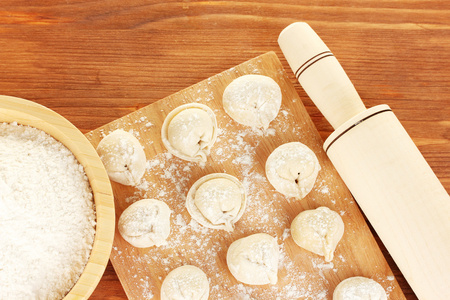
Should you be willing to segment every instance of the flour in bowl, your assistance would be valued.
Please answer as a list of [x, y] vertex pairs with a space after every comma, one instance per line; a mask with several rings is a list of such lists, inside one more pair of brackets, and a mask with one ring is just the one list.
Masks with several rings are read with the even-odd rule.
[[41, 130], [12, 123], [0, 123], [0, 299], [62, 299], [74, 285], [83, 271], [91, 251], [95, 233], [95, 213], [92, 192], [86, 175], [83, 168], [72, 153], [59, 142]]

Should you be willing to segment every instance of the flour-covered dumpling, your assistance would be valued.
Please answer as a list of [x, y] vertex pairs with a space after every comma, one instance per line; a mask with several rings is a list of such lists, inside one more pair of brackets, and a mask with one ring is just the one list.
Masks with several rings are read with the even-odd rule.
[[312, 252], [325, 257], [325, 261], [330, 262], [333, 258], [334, 251], [343, 235], [344, 231], [344, 224], [340, 216], [337, 212], [333, 211], [326, 207], [320, 207], [313, 210], [307, 210], [300, 213], [296, 216], [291, 224], [291, 232], [294, 242], [301, 247]]
[[238, 221], [244, 212], [246, 204], [246, 200], [245, 189], [239, 180], [233, 176], [223, 173], [214, 173], [205, 176], [196, 181], [190, 189], [187, 196], [186, 203], [187, 210], [194, 219], [205, 227], [217, 229], [223, 229], [229, 231], [233, 230], [234, 223]]
[[163, 282], [161, 288], [161, 300], [204, 300], [208, 299], [209, 293], [209, 282], [205, 273], [197, 267], [190, 265], [185, 265], [172, 270], [166, 277]]
[[223, 95], [223, 106], [226, 113], [238, 123], [249, 126], [267, 129], [270, 122], [278, 115], [282, 100], [282, 95], [280, 87], [272, 78], [261, 75], [244, 75], [232, 81], [226, 88]]
[[153, 246], [158, 246], [166, 244], [166, 240], [170, 233], [170, 216], [171, 212], [169, 207], [164, 202], [153, 199], [143, 199], [134, 203], [124, 210], [119, 219], [118, 224], [118, 228], [121, 235], [124, 239], [132, 245], [139, 248], [145, 248]]
[[354, 277], [348, 278], [339, 283], [335, 289], [333, 293], [333, 300], [387, 300], [386, 292], [382, 286], [377, 282], [371, 279], [364, 277], [356, 276], [358, 277]]
[[143, 148], [137, 139], [130, 133], [120, 129], [118, 129], [105, 136], [100, 142], [97, 147], [97, 151], [111, 180], [126, 185], [134, 186], [139, 183], [145, 172], [146, 164], [146, 157]]
[[321, 168], [318, 159], [312, 150], [305, 145], [299, 142], [290, 142], [282, 145], [275, 149], [269, 156], [266, 162], [265, 169], [268, 180], [277, 191], [288, 197], [294, 197], [298, 199], [304, 198], [312, 189], [316, 180], [318, 173]]
[[240, 239], [233, 242], [230, 246], [227, 252], [227, 264], [231, 273], [237, 280], [246, 284], [254, 285], [275, 284], [277, 283], [279, 249], [276, 238], [264, 233], [258, 233]]
[[165, 119], [163, 124], [161, 133], [162, 141], [167, 150], [174, 155], [184, 160], [202, 163], [206, 162], [207, 156], [217, 137], [217, 122], [214, 112], [206, 105], [195, 103], [190, 103], [178, 107], [169, 113]]

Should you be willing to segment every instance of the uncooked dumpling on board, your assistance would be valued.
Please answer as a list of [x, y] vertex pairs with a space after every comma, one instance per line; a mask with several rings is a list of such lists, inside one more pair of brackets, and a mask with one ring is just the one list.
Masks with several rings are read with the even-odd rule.
[[333, 258], [334, 250], [342, 237], [344, 232], [344, 224], [340, 216], [337, 212], [333, 211], [326, 207], [321, 207], [311, 210], [307, 210], [300, 213], [295, 217], [291, 224], [291, 234], [295, 243], [304, 249], [325, 257], [325, 261], [330, 262]]
[[354, 277], [348, 278], [339, 283], [335, 289], [333, 293], [333, 300], [387, 300], [386, 292], [382, 286], [377, 282], [371, 279], [364, 277], [356, 276], [358, 277]]
[[208, 228], [221, 229], [228, 231], [232, 231], [235, 222], [239, 220], [244, 212], [246, 204], [246, 199], [245, 190], [241, 182], [233, 176], [223, 173], [214, 173], [205, 176], [196, 181], [189, 190], [186, 200], [186, 207], [191, 216], [199, 223]]
[[161, 288], [161, 300], [206, 300], [209, 296], [209, 282], [205, 273], [200, 269], [192, 265], [185, 265], [172, 270], [166, 277], [163, 282]]
[[138, 184], [145, 172], [146, 164], [146, 157], [143, 148], [137, 139], [130, 133], [120, 129], [118, 129], [105, 136], [100, 142], [97, 147], [97, 151], [111, 180], [126, 185], [134, 186]]
[[318, 159], [312, 150], [305, 145], [299, 142], [291, 142], [282, 145], [275, 149], [269, 156], [266, 162], [265, 169], [268, 180], [277, 191], [288, 197], [294, 197], [298, 199], [304, 198], [312, 189], [316, 180], [318, 173], [321, 168]]
[[226, 113], [238, 123], [249, 126], [267, 129], [270, 122], [278, 115], [282, 100], [282, 95], [280, 87], [272, 78], [261, 75], [244, 75], [232, 81], [226, 88], [223, 94], [223, 106]]
[[197, 103], [190, 103], [177, 107], [168, 114], [163, 123], [161, 133], [162, 141], [167, 150], [174, 155], [184, 160], [201, 163], [205, 163], [212, 147], [217, 137], [217, 122], [214, 112], [208, 106]]
[[170, 216], [171, 212], [169, 207], [162, 201], [154, 199], [142, 199], [130, 205], [121, 215], [118, 222], [118, 228], [121, 235], [124, 239], [132, 245], [139, 248], [145, 248], [153, 246], [158, 246], [166, 244], [166, 240], [170, 233]]
[[264, 233], [258, 233], [240, 239], [233, 242], [230, 246], [227, 252], [227, 264], [230, 271], [237, 280], [246, 284], [253, 285], [276, 284], [278, 279], [277, 277], [278, 267], [279, 249], [276, 238]]

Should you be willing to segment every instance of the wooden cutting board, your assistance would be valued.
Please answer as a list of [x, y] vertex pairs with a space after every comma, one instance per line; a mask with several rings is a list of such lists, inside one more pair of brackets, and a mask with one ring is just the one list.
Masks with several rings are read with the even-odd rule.
[[[153, 198], [164, 201], [171, 209], [171, 232], [166, 246], [137, 249], [124, 241], [116, 228], [111, 260], [129, 299], [159, 299], [161, 283], [170, 271], [185, 264], [191, 264], [203, 269], [210, 281], [210, 299], [332, 299], [333, 290], [340, 281], [351, 276], [364, 276], [374, 279], [384, 287], [391, 300], [405, 299], [403, 294], [353, 198], [322, 149], [323, 142], [275, 53], [269, 52], [219, 74], [110, 123], [87, 134], [88, 139], [96, 146], [105, 134], [119, 128], [132, 132], [144, 146], [147, 157], [147, 171], [142, 182], [136, 187], [127, 187], [113, 182], [117, 220], [127, 206], [140, 199]], [[245, 186], [248, 198], [246, 211], [231, 233], [206, 228], [192, 220], [185, 207], [185, 197], [191, 185], [202, 176], [217, 172], [224, 172], [236, 176]], [[195, 102], [206, 104], [216, 113], [219, 129], [219, 136], [204, 167], [180, 159], [169, 154], [162, 144], [160, 133], [165, 116], [178, 105]], [[282, 105], [279, 114], [266, 131], [250, 128], [234, 122], [224, 111], [222, 105], [222, 95], [225, 88], [232, 80], [244, 74], [261, 74], [271, 77], [280, 85], [283, 95]], [[301, 201], [287, 198], [275, 191], [265, 177], [264, 165], [269, 154], [279, 145], [297, 140], [307, 145], [316, 153], [322, 168], [312, 191]], [[246, 285], [236, 281], [226, 266], [226, 253], [229, 246], [234, 240], [259, 232], [267, 233], [277, 238], [281, 253], [278, 274], [279, 279], [277, 285], [254, 286]], [[299, 212], [325, 205], [340, 214], [345, 224], [345, 233], [336, 250], [334, 260], [328, 263], [321, 257], [299, 247], [293, 242], [289, 229], [291, 221]]]

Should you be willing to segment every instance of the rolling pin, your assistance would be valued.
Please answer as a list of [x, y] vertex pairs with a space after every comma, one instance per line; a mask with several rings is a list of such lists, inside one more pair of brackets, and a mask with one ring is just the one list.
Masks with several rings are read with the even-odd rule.
[[342, 67], [325, 44], [308, 24], [298, 22], [288, 26], [279, 34], [278, 43], [290, 66], [302, 87], [335, 130], [324, 142], [324, 148], [331, 161], [419, 299], [424, 300], [450, 300], [450, 197], [418, 149], [388, 105], [380, 105], [367, 109]]

